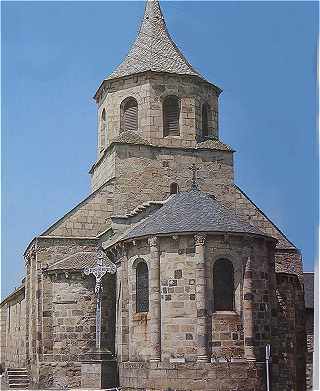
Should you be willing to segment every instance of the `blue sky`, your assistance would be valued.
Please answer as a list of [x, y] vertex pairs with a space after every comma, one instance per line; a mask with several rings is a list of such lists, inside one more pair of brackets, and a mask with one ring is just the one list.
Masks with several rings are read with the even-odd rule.
[[[112, 72], [126, 54], [135, 36], [144, 7], [144, 2], [2, 2], [2, 296], [18, 285], [24, 273], [23, 253], [30, 240], [88, 195], [90, 190], [88, 170], [96, 157], [96, 107], [92, 97], [103, 78]], [[318, 219], [318, 183], [317, 160], [318, 140], [316, 134], [316, 56], [318, 13], [317, 2], [183, 2], [163, 1], [162, 7], [170, 33], [189, 61], [211, 81], [224, 90], [220, 98], [220, 138], [236, 150], [235, 161], [236, 182], [249, 196], [287, 235], [302, 251], [306, 271], [312, 270], [316, 254], [316, 226]]]

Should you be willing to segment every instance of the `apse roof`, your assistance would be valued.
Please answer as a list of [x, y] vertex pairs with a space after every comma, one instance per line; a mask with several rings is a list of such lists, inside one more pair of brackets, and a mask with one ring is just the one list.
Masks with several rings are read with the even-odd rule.
[[167, 29], [165, 21], [158, 0], [147, 0], [145, 7], [145, 11], [138, 34], [135, 41], [126, 57], [123, 61], [116, 69], [106, 80], [117, 78], [147, 71], [164, 72], [177, 74], [198, 76], [204, 80], [203, 76], [194, 69], [187, 60], [178, 48], [172, 39]]
[[198, 232], [219, 232], [242, 233], [254, 234], [268, 236], [251, 224], [240, 219], [233, 210], [230, 210], [225, 207], [213, 197], [198, 190], [194, 189], [187, 192], [182, 192], [173, 196], [157, 211], [130, 230], [123, 236], [122, 240], [130, 239], [150, 235], [175, 233]]

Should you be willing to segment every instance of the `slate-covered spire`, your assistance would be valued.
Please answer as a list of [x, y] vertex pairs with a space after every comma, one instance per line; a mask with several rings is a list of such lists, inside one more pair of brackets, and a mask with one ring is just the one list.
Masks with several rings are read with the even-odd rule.
[[171, 38], [166, 25], [158, 0], [146, 0], [145, 11], [138, 35], [134, 43], [125, 59], [107, 79], [111, 79], [131, 75], [137, 73], [148, 71], [165, 72], [187, 75], [194, 75], [204, 79], [188, 62]]

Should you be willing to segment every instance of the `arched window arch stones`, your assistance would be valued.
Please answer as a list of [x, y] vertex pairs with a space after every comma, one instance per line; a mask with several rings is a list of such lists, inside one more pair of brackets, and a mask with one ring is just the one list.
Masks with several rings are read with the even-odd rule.
[[233, 311], [235, 306], [234, 291], [234, 270], [233, 265], [231, 261], [225, 258], [220, 258], [216, 260], [213, 266], [213, 307], [214, 311]]
[[149, 272], [147, 263], [140, 259], [136, 266], [136, 313], [146, 312], [150, 311], [149, 310]]
[[180, 136], [180, 126], [179, 122], [180, 118], [180, 99], [176, 96], [171, 95], [164, 98], [162, 110], [163, 110], [163, 133], [164, 137], [169, 136]]
[[121, 103], [120, 112], [121, 112], [120, 125], [121, 131], [137, 131], [138, 129], [138, 104], [136, 99], [132, 97], [128, 97]]

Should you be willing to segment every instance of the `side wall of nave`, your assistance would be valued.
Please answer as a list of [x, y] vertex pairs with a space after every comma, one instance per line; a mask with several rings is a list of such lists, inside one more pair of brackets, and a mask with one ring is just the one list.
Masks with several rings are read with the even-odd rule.
[[26, 311], [25, 288], [24, 284], [3, 301], [0, 308], [1, 318], [1, 358], [0, 362], [3, 368], [17, 368], [26, 366]]

